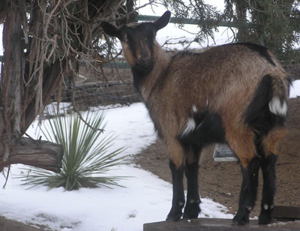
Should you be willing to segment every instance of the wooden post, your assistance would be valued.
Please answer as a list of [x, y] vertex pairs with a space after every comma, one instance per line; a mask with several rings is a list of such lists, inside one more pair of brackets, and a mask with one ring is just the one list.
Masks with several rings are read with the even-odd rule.
[[281, 223], [283, 222], [276, 223], [276, 222], [270, 225], [258, 225], [258, 220], [252, 220], [249, 225], [241, 226], [233, 225], [231, 219], [225, 219], [203, 218], [192, 220], [191, 221], [167, 222], [160, 222], [144, 224], [144, 231], [300, 231], [300, 222], [291, 222]]
[[273, 210], [272, 217], [277, 220], [284, 221], [291, 221], [300, 220], [300, 207], [286, 206], [275, 206]]

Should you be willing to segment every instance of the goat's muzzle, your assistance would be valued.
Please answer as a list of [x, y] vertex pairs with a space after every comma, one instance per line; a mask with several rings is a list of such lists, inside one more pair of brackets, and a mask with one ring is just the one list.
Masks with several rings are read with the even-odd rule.
[[152, 71], [153, 67], [153, 60], [149, 58], [150, 59], [141, 59], [137, 60], [137, 61], [134, 68], [138, 71], [141, 72], [146, 73], [150, 73]]

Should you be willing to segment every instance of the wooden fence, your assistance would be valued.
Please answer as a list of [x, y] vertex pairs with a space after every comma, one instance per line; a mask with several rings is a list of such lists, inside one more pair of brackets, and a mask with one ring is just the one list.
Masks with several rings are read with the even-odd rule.
[[178, 231], [300, 231], [300, 207], [280, 206], [275, 206], [273, 212], [272, 216], [274, 220], [272, 224], [268, 225], [258, 225], [258, 220], [251, 220], [249, 225], [241, 226], [236, 225], [232, 224], [232, 220], [230, 219], [203, 218], [191, 220], [184, 220], [177, 222], [156, 222], [152, 223], [144, 224], [144, 231], [163, 231], [167, 230]]

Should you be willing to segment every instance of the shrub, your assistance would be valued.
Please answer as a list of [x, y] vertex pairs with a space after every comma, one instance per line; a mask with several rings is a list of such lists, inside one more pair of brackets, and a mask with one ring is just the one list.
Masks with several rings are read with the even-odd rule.
[[125, 157], [120, 155], [123, 149], [110, 150], [112, 146], [113, 136], [104, 137], [103, 133], [104, 129], [103, 117], [102, 113], [88, 113], [82, 118], [77, 114], [70, 116], [59, 116], [47, 121], [41, 129], [43, 136], [49, 141], [57, 143], [62, 145], [64, 150], [61, 173], [54, 173], [43, 169], [33, 168], [29, 169], [27, 176], [21, 176], [24, 185], [25, 184], [34, 186], [43, 185], [53, 188], [58, 187], [63, 187], [67, 190], [75, 190], [84, 187], [93, 187], [104, 186], [109, 187], [113, 185], [119, 185], [118, 180], [124, 177], [118, 176], [108, 176], [107, 173], [111, 168], [125, 163]]

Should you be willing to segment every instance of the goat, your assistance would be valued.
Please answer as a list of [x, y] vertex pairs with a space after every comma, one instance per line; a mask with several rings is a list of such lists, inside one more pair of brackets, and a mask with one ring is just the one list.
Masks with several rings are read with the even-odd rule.
[[[258, 181], [258, 172], [261, 167], [264, 180], [259, 224], [270, 224], [275, 192], [275, 168], [278, 152], [278, 143], [285, 135], [286, 131], [284, 124], [287, 113], [287, 100], [290, 83], [287, 74], [275, 56], [265, 47], [250, 43], [236, 43], [217, 46], [200, 53], [181, 51], [173, 55], [166, 53], [155, 40], [156, 32], [168, 24], [171, 13], [167, 10], [160, 18], [153, 22], [139, 23], [132, 23], [119, 28], [107, 22], [102, 22], [102, 27], [105, 33], [118, 38], [121, 42], [124, 55], [132, 70], [134, 84], [137, 90], [142, 97], [152, 119], [159, 136], [165, 143], [168, 151], [173, 184], [173, 193], [172, 206], [166, 220], [192, 219], [197, 218], [200, 212], [200, 199], [198, 191], [198, 161], [202, 148], [213, 143], [227, 143], [239, 159], [243, 178], [241, 187], [238, 211], [232, 220], [236, 224], [242, 225], [249, 222], [249, 214], [255, 204]], [[187, 179], [187, 197], [185, 202], [183, 181], [184, 173]]]

